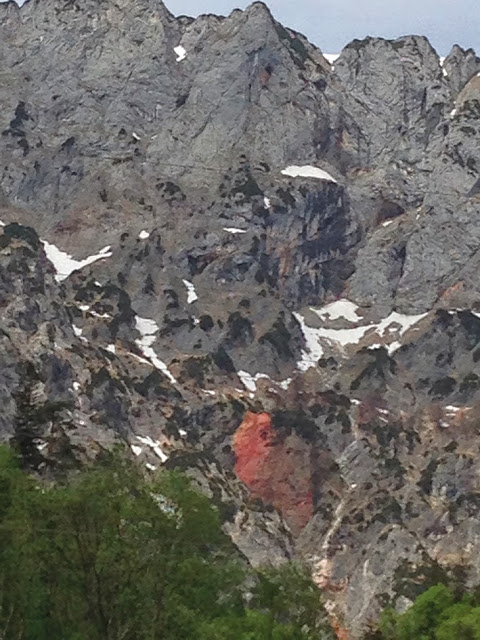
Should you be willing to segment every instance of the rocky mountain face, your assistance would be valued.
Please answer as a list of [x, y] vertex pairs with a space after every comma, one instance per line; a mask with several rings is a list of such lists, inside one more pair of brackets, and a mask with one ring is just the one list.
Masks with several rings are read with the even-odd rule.
[[159, 0], [30, 0], [20, 9], [15, 3], [0, 4], [0, 161], [0, 362], [0, 439], [18, 445], [28, 468], [47, 475], [62, 474], [120, 442], [125, 444], [150, 473], [162, 465], [185, 470], [220, 508], [225, 528], [253, 565], [301, 557], [310, 564], [341, 638], [359, 639], [387, 602], [404, 609], [422, 589], [441, 580], [480, 584], [480, 418], [480, 58], [456, 45], [443, 61], [425, 38], [411, 36], [392, 41], [370, 38], [348, 44], [333, 65], [301, 35], [278, 24], [261, 2], [227, 17], [174, 18]]

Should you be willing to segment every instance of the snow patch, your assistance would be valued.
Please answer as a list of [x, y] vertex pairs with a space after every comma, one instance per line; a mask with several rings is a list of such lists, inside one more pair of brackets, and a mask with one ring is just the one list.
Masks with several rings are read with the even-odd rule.
[[142, 230], [138, 236], [139, 239], [141, 240], [145, 240], [149, 238], [150, 236], [150, 232], [146, 231], [147, 230]]
[[323, 57], [333, 66], [334, 64], [340, 56], [339, 52], [334, 54], [330, 53], [323, 53]]
[[234, 234], [243, 234], [247, 233], [247, 230], [244, 230], [236, 228], [228, 227], [224, 227], [223, 230], [229, 233]]
[[306, 344], [306, 350], [302, 350], [302, 359], [297, 364], [297, 368], [301, 371], [306, 371], [310, 368], [323, 356], [324, 352], [323, 346], [319, 342], [319, 338], [318, 329], [308, 327], [303, 317], [300, 313], [293, 313], [293, 315], [300, 325]]
[[81, 387], [80, 383], [76, 381], [74, 381], [72, 386], [75, 391], [79, 391]]
[[269, 379], [269, 375], [259, 373], [253, 376], [247, 372], [241, 370], [236, 373], [247, 390], [254, 393], [257, 388], [256, 383], [261, 379]]
[[387, 351], [389, 355], [393, 354], [396, 351], [401, 347], [401, 343], [397, 341], [394, 342], [387, 346]]
[[155, 441], [148, 436], [144, 437], [140, 436], [136, 436], [139, 441], [143, 444], [147, 446], [152, 449], [157, 457], [159, 457], [162, 463], [166, 462], [168, 460], [169, 456], [165, 454], [160, 445], [160, 441]]
[[337, 342], [342, 346], [346, 346], [350, 344], [358, 344], [360, 341], [370, 329], [374, 329], [375, 325], [368, 325], [349, 329], [319, 329], [319, 336], [322, 337], [331, 342]]
[[131, 445], [131, 449], [134, 454], [135, 455], [137, 456], [141, 455], [142, 451], [143, 451], [142, 447], [140, 447], [136, 445]]
[[271, 207], [271, 200], [267, 197], [265, 195], [264, 200], [264, 206], [267, 210], [268, 209]]
[[198, 296], [196, 293], [194, 285], [190, 281], [184, 280], [183, 279], [183, 283], [187, 289], [188, 295], [187, 299], [187, 303], [190, 304], [198, 300]]
[[81, 337], [83, 332], [83, 329], [80, 328], [75, 325], [72, 325], [72, 328], [74, 333], [76, 337]]
[[157, 470], [157, 468], [156, 466], [149, 463], [145, 463], [147, 464], [145, 465], [148, 470], [152, 471], [152, 472]]
[[388, 220], [383, 223], [382, 224], [383, 227], [387, 227], [393, 223], [393, 220]]
[[[136, 315], [136, 328], [138, 332], [142, 335], [142, 338], [145, 338], [145, 343], [147, 343], [146, 338], [152, 336], [152, 337], [158, 332], [159, 328], [155, 321], [151, 319], [143, 318]], [[149, 342], [149, 345], [153, 344], [154, 339]]]
[[444, 408], [450, 413], [454, 413], [452, 414], [470, 411], [472, 410], [472, 407], [466, 406], [458, 407], [453, 405], [449, 405]]
[[257, 373], [256, 375], [252, 375], [245, 371], [241, 370], [236, 372], [237, 374], [246, 389], [252, 394], [256, 393], [257, 387], [257, 382], [262, 379], [270, 380], [273, 383], [277, 385], [284, 390], [287, 390], [293, 379], [289, 378], [279, 382], [272, 380], [267, 374], [261, 373]]
[[178, 45], [173, 49], [177, 56], [176, 61], [179, 62], [183, 61], [186, 57], [187, 53], [184, 47], [180, 45]]
[[425, 313], [416, 315], [410, 315], [400, 314], [396, 312], [392, 312], [388, 317], [380, 322], [377, 327], [377, 332], [382, 338], [387, 331], [390, 333], [396, 330], [395, 325], [401, 327], [398, 331], [400, 336], [403, 336], [406, 331], [426, 317], [429, 314]]
[[113, 354], [116, 354], [116, 348], [114, 344], [111, 344], [106, 347], [106, 349], [107, 351]]
[[281, 171], [281, 174], [287, 176], [295, 178], [298, 177], [309, 178], [313, 178], [332, 182], [337, 184], [337, 182], [330, 174], [323, 170], [319, 168], [310, 165], [302, 166], [292, 165]]
[[341, 299], [332, 303], [328, 304], [320, 309], [311, 309], [322, 321], [329, 320], [335, 320], [341, 318], [343, 318], [350, 322], [355, 323], [360, 321], [363, 319], [357, 313], [359, 307], [354, 303], [346, 299]]
[[[401, 337], [412, 327], [428, 315], [427, 313], [409, 316], [393, 312], [386, 318], [377, 323], [346, 329], [330, 329], [323, 327], [319, 328], [309, 327], [304, 317], [298, 312], [293, 314], [300, 325], [306, 344], [306, 349], [302, 351], [302, 358], [297, 364], [297, 368], [301, 371], [305, 371], [314, 366], [324, 354], [323, 340], [344, 347], [351, 344], [358, 344], [370, 330], [380, 337], [388, 337], [392, 335], [397, 338]], [[390, 355], [401, 347], [401, 343], [397, 340], [385, 346]], [[326, 314], [321, 311], [314, 311], [324, 321]], [[348, 314], [350, 322], [353, 315]], [[352, 311], [351, 307], [344, 307]], [[377, 348], [381, 345], [375, 344]], [[333, 319], [330, 315], [328, 319]], [[339, 310], [343, 308], [340, 305]]]
[[88, 257], [83, 260], [75, 260], [72, 256], [67, 253], [62, 251], [54, 245], [46, 241], [42, 241], [47, 257], [54, 267], [56, 272], [55, 278], [57, 282], [63, 281], [73, 272], [100, 260], [112, 256], [111, 246], [107, 246], [101, 249], [99, 253]]
[[141, 338], [136, 340], [136, 342], [146, 359], [156, 368], [166, 375], [172, 383], [176, 383], [177, 381], [168, 369], [166, 364], [160, 360], [152, 347], [156, 339], [156, 335], [159, 329], [159, 328], [155, 321], [153, 320], [136, 316], [136, 329], [141, 334]]

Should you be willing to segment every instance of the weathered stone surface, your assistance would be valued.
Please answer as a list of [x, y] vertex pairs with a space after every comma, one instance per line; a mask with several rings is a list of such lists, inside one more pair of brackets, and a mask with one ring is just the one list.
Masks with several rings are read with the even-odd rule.
[[276, 433], [269, 414], [256, 414], [248, 412], [234, 436], [234, 451], [236, 456], [235, 473], [245, 483], [253, 497], [260, 498], [264, 503], [273, 505], [282, 515], [296, 536], [306, 526], [313, 516], [313, 496], [311, 459], [311, 452], [307, 444], [295, 434]]
[[[348, 44], [333, 67], [306, 38], [278, 24], [260, 2], [227, 17], [174, 18], [159, 0], [120, 1], [30, 0], [21, 9], [11, 2], [0, 6], [1, 103], [0, 118], [0, 248], [0, 439], [18, 445], [28, 467], [46, 475], [74, 467], [120, 441], [151, 472], [162, 465], [185, 470], [218, 507], [226, 530], [249, 562], [278, 564], [295, 556], [306, 559], [324, 593], [339, 636], [357, 639], [386, 603], [405, 608], [421, 589], [441, 579], [480, 584], [478, 405], [480, 397], [480, 239], [479, 212], [480, 59], [456, 45], [443, 63], [425, 38], [415, 36], [389, 41], [373, 37]], [[75, 265], [44, 240], [90, 264]]]

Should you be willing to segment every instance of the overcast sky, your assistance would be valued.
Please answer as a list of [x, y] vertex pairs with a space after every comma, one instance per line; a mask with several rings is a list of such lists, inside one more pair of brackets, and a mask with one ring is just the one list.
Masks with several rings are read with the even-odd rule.
[[[363, 38], [369, 35], [391, 38], [412, 34], [426, 35], [441, 55], [447, 55], [455, 42], [466, 48], [473, 47], [480, 56], [480, 0], [268, 0], [267, 4], [276, 18], [285, 25], [303, 33], [325, 53], [338, 53], [349, 42], [355, 38]], [[196, 16], [202, 13], [212, 13], [227, 15], [235, 8], [245, 8], [253, 0], [163, 0], [173, 15], [185, 15]], [[21, 4], [24, 0], [16, 0]]]
[[[389, 38], [407, 34], [427, 35], [439, 54], [446, 55], [455, 42], [466, 48], [471, 47], [480, 53], [480, 0], [271, 0], [267, 3], [276, 18], [284, 24], [303, 33], [325, 53], [338, 53], [351, 39], [374, 35]], [[201, 13], [216, 13], [227, 15], [236, 7], [245, 8], [251, 2], [240, 0], [163, 0], [174, 15], [185, 14], [195, 16]]]

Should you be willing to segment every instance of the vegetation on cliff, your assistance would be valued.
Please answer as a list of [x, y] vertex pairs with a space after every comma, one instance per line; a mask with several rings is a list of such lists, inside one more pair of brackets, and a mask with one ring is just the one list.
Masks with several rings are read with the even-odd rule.
[[480, 640], [480, 595], [479, 591], [461, 594], [456, 593], [445, 585], [436, 585], [427, 590], [417, 598], [412, 607], [402, 614], [397, 614], [391, 609], [385, 610], [382, 616], [379, 633], [375, 635], [376, 640]]
[[0, 639], [5, 640], [226, 640], [323, 640], [331, 637], [317, 591], [302, 569], [291, 565], [279, 570], [252, 571], [221, 532], [218, 512], [179, 475], [163, 472], [148, 480], [137, 466], [119, 456], [112, 456], [59, 482], [46, 483], [22, 471], [14, 455], [7, 448], [0, 448]]

